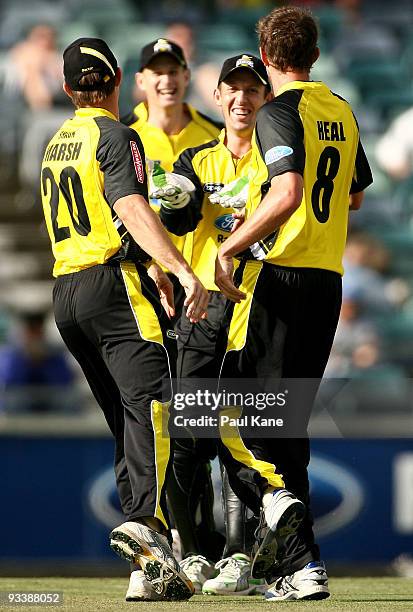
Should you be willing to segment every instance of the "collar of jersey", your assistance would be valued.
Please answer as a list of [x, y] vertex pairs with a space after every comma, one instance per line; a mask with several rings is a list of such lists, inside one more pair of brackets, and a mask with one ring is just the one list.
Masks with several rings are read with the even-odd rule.
[[117, 117], [105, 109], [101, 108], [93, 107], [82, 107], [75, 110], [75, 115], [79, 117], [89, 117], [102, 116], [106, 116], [117, 121]]
[[250, 158], [247, 157], [252, 155], [252, 147], [240, 158], [234, 158], [230, 150], [226, 146], [224, 142], [226, 134], [226, 128], [223, 128], [218, 136], [219, 144], [215, 145], [222, 150], [223, 149], [226, 153], [233, 161], [236, 166], [238, 163], [242, 163]]
[[[149, 114], [147, 105], [145, 102], [141, 102], [135, 107], [134, 112], [138, 119], [138, 128], [143, 124], [148, 121]], [[189, 112], [191, 116], [191, 120], [197, 122], [198, 113], [195, 108], [191, 105], [185, 102], [185, 105]], [[150, 127], [156, 129], [161, 129], [151, 125]], [[177, 136], [178, 134], [173, 135]]]
[[285, 91], [292, 89], [313, 89], [321, 87], [319, 86], [325, 87], [324, 83], [320, 81], [293, 81], [286, 83], [282, 86], [281, 86], [277, 92], [277, 96], [276, 97]]

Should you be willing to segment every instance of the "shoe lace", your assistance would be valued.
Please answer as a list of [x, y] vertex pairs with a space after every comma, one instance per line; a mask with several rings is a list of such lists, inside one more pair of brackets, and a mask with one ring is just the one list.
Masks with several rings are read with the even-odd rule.
[[257, 542], [261, 542], [268, 528], [263, 509], [261, 511], [257, 528], [255, 530], [254, 535]]
[[202, 572], [203, 567], [205, 566], [209, 567], [209, 563], [205, 557], [201, 555], [192, 555], [182, 560], [180, 564], [181, 568], [185, 571], [198, 572]]
[[245, 566], [249, 565], [248, 561], [244, 560], [236, 559], [232, 557], [222, 559], [215, 564], [215, 568], [220, 570], [220, 577], [223, 577], [233, 579], [237, 579], [240, 577], [241, 573]]

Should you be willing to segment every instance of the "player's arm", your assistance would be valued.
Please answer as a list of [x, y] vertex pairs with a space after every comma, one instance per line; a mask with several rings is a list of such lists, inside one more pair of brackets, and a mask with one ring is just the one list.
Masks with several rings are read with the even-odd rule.
[[208, 294], [172, 242], [166, 233], [156, 213], [152, 210], [144, 197], [136, 194], [119, 198], [114, 205], [114, 209], [128, 231], [141, 248], [174, 274], [186, 291], [186, 299], [184, 303], [187, 307], [187, 314], [191, 321], [195, 322], [205, 314], [208, 302]]
[[288, 220], [301, 204], [303, 189], [303, 178], [299, 173], [289, 172], [272, 179], [270, 189], [260, 204], [251, 216], [233, 233], [228, 237], [218, 252], [215, 270], [215, 282], [226, 297], [231, 300], [237, 302], [245, 296], [235, 286], [232, 281], [233, 269], [233, 262], [232, 258], [256, 242], [265, 238]]
[[286, 222], [301, 204], [303, 192], [303, 176], [305, 160], [305, 153], [303, 141], [303, 127], [298, 112], [289, 104], [274, 102], [263, 107], [258, 114], [255, 135], [257, 149], [263, 163], [267, 166], [269, 191], [250, 217], [231, 235], [219, 249], [216, 262], [215, 279], [216, 284], [227, 297], [232, 300], [237, 297], [241, 299], [240, 292], [236, 293], [232, 278], [232, 257], [238, 254], [255, 243], [265, 238]]
[[350, 201], [349, 210], [352, 211], [356, 211], [360, 209], [361, 207], [364, 196], [364, 192], [360, 192], [356, 193], [350, 194]]
[[370, 185], [373, 181], [371, 170], [364, 150], [360, 140], [359, 140], [355, 163], [355, 167], [350, 192], [350, 197], [349, 210], [353, 211], [360, 210], [364, 196], [364, 189]]
[[183, 152], [175, 163], [173, 169], [173, 174], [190, 180], [194, 186], [194, 190], [189, 193], [189, 198], [185, 206], [178, 208], [165, 202], [161, 202], [160, 217], [165, 227], [172, 233], [179, 235], [183, 235], [196, 229], [199, 222], [202, 218], [201, 210], [204, 197], [204, 194], [201, 182], [193, 166], [194, 149], [188, 149]]
[[260, 204], [251, 216], [247, 218], [241, 226], [232, 234], [228, 237], [220, 248], [220, 253], [228, 257], [233, 257], [258, 241], [264, 239], [287, 221], [300, 205], [303, 191], [303, 178], [299, 173], [289, 172], [272, 179], [270, 189]]
[[177, 276], [186, 293], [187, 316], [194, 322], [205, 316], [208, 300], [208, 294], [189, 266], [170, 240], [157, 216], [147, 203], [147, 185], [144, 153], [141, 141], [134, 131], [123, 126], [115, 127], [112, 122], [108, 123], [103, 121], [99, 124], [101, 135], [97, 150], [97, 158], [104, 176], [104, 186], [106, 199], [133, 238], [143, 250], [170, 270]]

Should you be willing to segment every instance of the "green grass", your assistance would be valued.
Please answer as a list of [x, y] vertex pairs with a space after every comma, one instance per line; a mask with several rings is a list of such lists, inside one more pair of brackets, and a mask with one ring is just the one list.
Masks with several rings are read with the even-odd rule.
[[39, 578], [35, 579], [17, 578], [0, 578], [0, 591], [64, 591], [64, 604], [57, 606], [22, 606], [0, 605], [1, 611], [15, 610], [32, 611], [46, 608], [60, 611], [93, 612], [99, 610], [121, 612], [125, 610], [144, 609], [150, 612], [164, 611], [191, 612], [201, 611], [206, 612], [240, 612], [267, 608], [284, 610], [288, 608], [294, 612], [330, 610], [341, 611], [368, 612], [400, 610], [413, 610], [413, 579], [391, 577], [373, 578], [334, 578], [330, 580], [331, 596], [328, 600], [310, 602], [286, 602], [270, 603], [259, 597], [218, 597], [196, 596], [187, 602], [145, 602], [125, 603], [124, 596], [127, 585], [127, 578]]

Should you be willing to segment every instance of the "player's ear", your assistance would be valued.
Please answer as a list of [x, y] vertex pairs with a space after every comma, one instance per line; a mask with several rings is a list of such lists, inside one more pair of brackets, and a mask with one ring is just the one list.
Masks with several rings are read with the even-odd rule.
[[259, 49], [261, 59], [265, 66], [269, 66], [269, 63], [267, 55], [265, 51], [261, 46]]
[[63, 89], [67, 96], [71, 98], [72, 96], [72, 91], [68, 84], [64, 81], [63, 84]]
[[117, 67], [115, 75], [115, 86], [120, 86], [122, 79], [122, 72], [120, 68], [121, 67]]
[[221, 93], [219, 85], [214, 91], [214, 100], [217, 106], [221, 107], [222, 106]]
[[136, 73], [135, 74], [135, 82], [138, 88], [144, 91], [145, 91], [144, 81], [143, 74], [142, 72], [138, 72]]
[[185, 86], [187, 87], [189, 84], [191, 76], [191, 73], [189, 68], [186, 68], [185, 71]]

